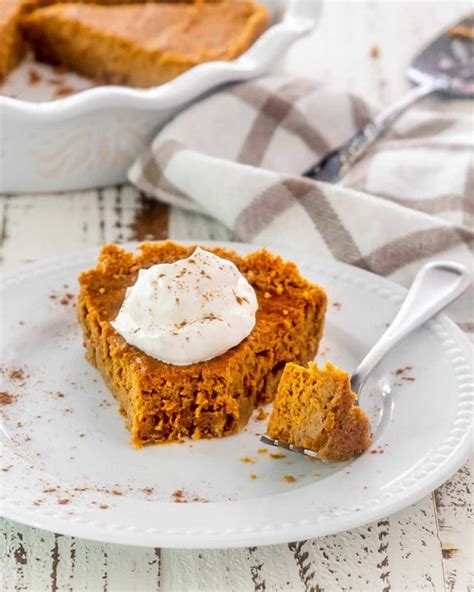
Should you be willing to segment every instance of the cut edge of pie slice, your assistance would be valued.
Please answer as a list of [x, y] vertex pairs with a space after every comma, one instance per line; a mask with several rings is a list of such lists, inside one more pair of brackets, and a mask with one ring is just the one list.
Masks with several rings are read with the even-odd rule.
[[232, 60], [244, 52], [268, 26], [269, 14], [266, 7], [250, 1], [214, 3], [202, 2], [195, 4], [164, 4], [151, 2], [142, 4], [108, 6], [74, 3], [57, 4], [36, 10], [22, 18], [21, 27], [25, 37], [31, 45], [37, 59], [66, 67], [86, 77], [107, 83], [122, 84], [140, 87], [149, 87], [165, 83], [192, 67], [212, 60]]
[[327, 301], [326, 291], [302, 277], [294, 263], [285, 261], [263, 249], [243, 257], [228, 249], [202, 246], [218, 256], [232, 260], [255, 289], [259, 305], [254, 328], [248, 337], [225, 353], [205, 362], [183, 366], [175, 366], [152, 358], [126, 342], [109, 323], [117, 316], [127, 288], [135, 282], [139, 270], [160, 263], [169, 263], [189, 257], [196, 247], [166, 241], [157, 243], [143, 243], [138, 253], [127, 252], [116, 245], [106, 245], [102, 248], [97, 266], [82, 273], [79, 278], [80, 290], [77, 305], [78, 320], [82, 326], [87, 359], [98, 368], [111, 391], [118, 400], [134, 445], [138, 447], [148, 444], [178, 441], [184, 437], [199, 438], [222, 437], [236, 432], [245, 426], [255, 408], [273, 400], [281, 374], [286, 363], [292, 361], [304, 364], [315, 357], [322, 334]]
[[371, 431], [368, 417], [360, 407], [356, 406], [357, 396], [351, 389], [349, 375], [329, 362], [321, 369], [314, 363], [310, 362], [306, 368], [293, 363], [287, 364], [281, 378], [266, 432], [271, 438], [316, 452], [321, 459], [328, 461], [344, 461], [367, 450], [371, 443]]

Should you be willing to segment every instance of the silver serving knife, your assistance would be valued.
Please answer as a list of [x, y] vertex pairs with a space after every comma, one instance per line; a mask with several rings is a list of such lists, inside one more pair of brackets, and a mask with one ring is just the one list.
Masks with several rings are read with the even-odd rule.
[[336, 183], [346, 174], [348, 170], [393, 123], [414, 103], [436, 91], [452, 97], [474, 97], [474, 15], [470, 15], [445, 31], [413, 59], [407, 71], [408, 78], [417, 85], [398, 102], [384, 110], [346, 143], [338, 149], [330, 153], [303, 175], [315, 180]]

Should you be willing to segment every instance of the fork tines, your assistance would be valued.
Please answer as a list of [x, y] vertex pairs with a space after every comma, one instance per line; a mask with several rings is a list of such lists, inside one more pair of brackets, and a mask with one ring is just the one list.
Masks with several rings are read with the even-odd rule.
[[276, 439], [269, 438], [269, 437], [264, 435], [260, 437], [260, 441], [263, 443], [288, 450], [294, 452], [300, 453], [313, 458], [319, 458], [317, 453], [313, 451], [308, 449], [295, 446], [291, 444], [287, 444]]

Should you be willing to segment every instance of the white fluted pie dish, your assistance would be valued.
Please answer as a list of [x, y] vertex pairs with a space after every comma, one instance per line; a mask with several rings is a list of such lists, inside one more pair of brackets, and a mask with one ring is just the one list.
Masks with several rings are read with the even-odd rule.
[[[17, 75], [15, 98], [0, 95], [0, 191], [13, 193], [72, 190], [103, 186], [123, 182], [128, 168], [156, 131], [170, 118], [203, 93], [228, 82], [251, 79], [265, 73], [293, 42], [311, 31], [317, 22], [321, 0], [261, 0], [272, 10], [273, 24], [242, 56], [231, 62], [210, 62], [193, 68], [168, 83], [145, 90], [118, 86], [95, 86], [60, 99], [38, 102], [38, 85], [28, 87], [27, 65]], [[77, 87], [77, 77], [71, 76], [71, 86]]]

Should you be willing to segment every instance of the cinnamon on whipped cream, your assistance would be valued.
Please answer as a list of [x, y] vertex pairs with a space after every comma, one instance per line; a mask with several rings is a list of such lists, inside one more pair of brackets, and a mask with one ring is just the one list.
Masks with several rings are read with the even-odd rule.
[[127, 289], [124, 301], [116, 318], [111, 324], [116, 331], [129, 343], [154, 358], [175, 365], [187, 365], [205, 361], [222, 354], [238, 344], [250, 334], [254, 327], [258, 303], [254, 289], [233, 263], [198, 247], [190, 257], [168, 264], [159, 264], [140, 270], [135, 284]]

